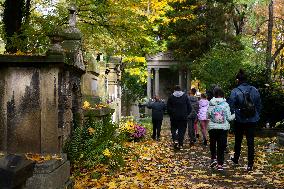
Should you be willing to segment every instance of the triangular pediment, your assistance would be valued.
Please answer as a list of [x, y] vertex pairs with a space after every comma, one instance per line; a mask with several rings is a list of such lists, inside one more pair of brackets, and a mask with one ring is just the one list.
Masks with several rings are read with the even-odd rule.
[[149, 61], [173, 61], [175, 60], [172, 52], [168, 51], [166, 52], [160, 52], [154, 55], [146, 55], [146, 60]]

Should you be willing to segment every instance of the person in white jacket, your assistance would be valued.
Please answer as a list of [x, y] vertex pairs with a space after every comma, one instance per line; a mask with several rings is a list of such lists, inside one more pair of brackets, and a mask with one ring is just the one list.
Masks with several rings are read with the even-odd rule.
[[[233, 120], [235, 118], [235, 114], [231, 114], [230, 108], [229, 105], [224, 97], [224, 93], [222, 89], [220, 87], [216, 87], [213, 92], [215, 96], [211, 99], [209, 103], [209, 107], [207, 113], [209, 120], [208, 128], [209, 134], [210, 147], [211, 157], [211, 162], [210, 166], [213, 167], [216, 165], [218, 170], [221, 171], [223, 170], [224, 156], [226, 146], [227, 142], [227, 134], [230, 127], [229, 121]], [[216, 143], [217, 145], [217, 154], [216, 151]]]

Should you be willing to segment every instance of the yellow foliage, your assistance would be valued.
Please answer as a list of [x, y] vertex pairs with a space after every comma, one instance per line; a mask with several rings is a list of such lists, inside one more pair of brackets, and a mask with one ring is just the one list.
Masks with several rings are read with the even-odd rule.
[[111, 157], [112, 155], [112, 154], [108, 148], [107, 148], [103, 151], [103, 155], [107, 157]]
[[88, 131], [90, 135], [93, 135], [95, 131], [95, 129], [90, 127], [89, 129], [88, 127]]
[[88, 101], [84, 101], [83, 105], [83, 109], [90, 109], [91, 107], [89, 102]]
[[145, 57], [131, 56], [133, 57], [127, 57], [123, 59], [123, 62], [128, 63], [134, 63], [132, 62], [141, 63], [146, 63], [146, 61]]
[[135, 130], [135, 123], [131, 121], [127, 121], [126, 123], [121, 123], [119, 127], [119, 130], [122, 132], [133, 133]]

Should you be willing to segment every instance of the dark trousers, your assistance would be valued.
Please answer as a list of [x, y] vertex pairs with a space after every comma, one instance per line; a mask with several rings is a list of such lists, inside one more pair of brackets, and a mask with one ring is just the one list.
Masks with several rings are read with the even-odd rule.
[[[213, 129], [209, 131], [210, 148], [211, 154], [211, 159], [216, 159], [216, 154], [217, 156], [217, 161], [218, 165], [223, 165], [224, 161], [224, 155], [227, 142], [227, 130], [219, 129]], [[216, 144], [217, 146], [217, 154], [216, 151]]]
[[183, 146], [184, 136], [186, 131], [187, 125], [187, 120], [171, 120], [171, 128], [172, 140], [174, 141], [178, 141], [179, 145], [182, 146]]
[[190, 141], [191, 142], [196, 142], [196, 139], [194, 126], [195, 118], [193, 119], [188, 119], [187, 124], [188, 129], [188, 133]]
[[158, 139], [160, 138], [160, 134], [161, 130], [162, 120], [160, 120], [152, 119], [153, 128], [153, 132], [152, 137], [154, 139]]
[[240, 123], [236, 122], [235, 125], [235, 141], [234, 152], [235, 150], [234, 157], [235, 161], [238, 162], [240, 155], [241, 151], [241, 147], [243, 136], [245, 133], [247, 142], [248, 150], [248, 166], [253, 166], [254, 160], [254, 132], [256, 124], [257, 123]]

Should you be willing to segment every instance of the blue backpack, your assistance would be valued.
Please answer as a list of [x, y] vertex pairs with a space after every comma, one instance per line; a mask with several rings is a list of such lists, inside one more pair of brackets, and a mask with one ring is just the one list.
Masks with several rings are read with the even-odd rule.
[[211, 110], [210, 115], [210, 120], [215, 123], [221, 124], [225, 123], [226, 117], [226, 111], [224, 105], [223, 107], [224, 102], [222, 102], [218, 104], [214, 106], [215, 107]]

